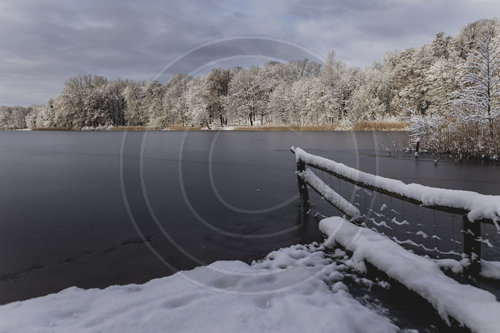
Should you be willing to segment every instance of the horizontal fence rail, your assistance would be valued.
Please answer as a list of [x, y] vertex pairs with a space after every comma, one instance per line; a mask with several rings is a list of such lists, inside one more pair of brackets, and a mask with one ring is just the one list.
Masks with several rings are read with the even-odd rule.
[[463, 215], [464, 255], [469, 260], [470, 264], [467, 268], [468, 274], [476, 274], [480, 271], [481, 253], [481, 223], [493, 223], [500, 234], [500, 196], [484, 195], [474, 192], [434, 188], [417, 184], [406, 184], [398, 180], [386, 178], [363, 172], [326, 158], [308, 153], [297, 147], [291, 147], [291, 152], [295, 155], [297, 163], [297, 178], [302, 209], [304, 213], [309, 211], [309, 197], [307, 187], [308, 185], [328, 202], [355, 221], [362, 221], [363, 217], [357, 208], [327, 185], [306, 166], [315, 168], [358, 186], [423, 207], [454, 214]]

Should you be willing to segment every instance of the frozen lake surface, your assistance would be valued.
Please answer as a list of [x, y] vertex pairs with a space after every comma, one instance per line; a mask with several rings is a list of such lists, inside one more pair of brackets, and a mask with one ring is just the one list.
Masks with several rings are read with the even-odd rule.
[[[442, 160], [434, 167], [434, 157], [415, 159], [408, 153], [394, 153], [406, 144], [405, 134], [393, 132], [383, 133], [321, 132], [127, 132], [0, 132], [0, 304], [56, 292], [74, 285], [82, 288], [105, 287], [118, 284], [139, 283], [219, 260], [241, 260], [245, 262], [262, 258], [274, 249], [324, 240], [313, 217], [302, 219], [299, 212], [294, 158], [288, 149], [293, 145], [371, 173], [430, 186], [477, 191], [484, 194], [500, 194], [500, 166], [475, 162], [458, 163]], [[385, 211], [387, 220], [405, 213], [412, 226], [424, 219], [432, 222], [427, 225], [413, 228], [405, 225], [397, 231], [417, 240], [417, 233], [447, 235], [450, 240], [442, 252], [457, 251], [460, 246], [460, 220], [453, 220], [444, 227], [437, 223], [440, 217], [422, 209], [413, 211], [399, 202], [391, 205], [398, 212], [391, 215]], [[381, 214], [381, 198], [373, 200], [339, 183], [337, 189], [368, 210]], [[312, 197], [312, 211], [334, 216], [337, 212], [316, 197]], [[498, 240], [492, 239], [493, 249], [485, 249], [485, 256], [498, 260]], [[421, 240], [427, 249], [435, 246], [432, 239]], [[335, 180], [326, 178], [330, 185], [336, 186]], [[377, 223], [381, 216], [373, 215]]]

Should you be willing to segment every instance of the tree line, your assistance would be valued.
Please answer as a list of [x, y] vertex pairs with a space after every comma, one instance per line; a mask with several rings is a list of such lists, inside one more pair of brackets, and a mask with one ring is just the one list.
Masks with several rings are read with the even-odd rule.
[[[8, 129], [17, 128], [59, 128], [70, 129], [99, 128], [115, 126], [141, 126], [158, 129], [174, 126], [204, 126], [210, 128], [232, 125], [314, 125], [339, 124], [350, 126], [361, 121], [391, 120], [412, 122], [414, 136], [424, 139], [437, 127], [451, 129], [444, 123], [459, 120], [469, 122], [476, 121], [476, 127], [485, 122], [488, 128], [473, 129], [492, 136], [498, 129], [499, 82], [497, 41], [500, 29], [498, 19], [478, 21], [467, 25], [454, 37], [438, 32], [432, 42], [419, 47], [386, 53], [382, 62], [374, 62], [364, 69], [348, 66], [331, 52], [323, 65], [305, 59], [286, 64], [271, 62], [259, 67], [222, 69], [217, 68], [201, 78], [178, 73], [164, 84], [157, 81], [141, 82], [126, 80], [109, 80], [103, 77], [91, 75], [78, 75], [67, 80], [60, 95], [47, 101], [46, 106], [18, 107], [0, 107], [0, 127]], [[476, 97], [486, 93], [490, 99], [487, 105]], [[429, 140], [427, 148], [447, 150]], [[479, 89], [483, 84], [490, 84], [487, 93]], [[489, 72], [485, 74], [483, 66], [490, 66]], [[487, 59], [480, 52], [490, 52]], [[476, 81], [480, 77], [487, 82]]]

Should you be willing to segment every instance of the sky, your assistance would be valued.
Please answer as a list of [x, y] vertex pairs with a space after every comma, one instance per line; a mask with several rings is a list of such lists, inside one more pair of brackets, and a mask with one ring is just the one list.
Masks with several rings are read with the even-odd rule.
[[482, 18], [492, 18], [500, 14], [498, 0], [256, 0], [252, 1], [208, 0], [185, 1], [163, 0], [0, 0], [0, 105], [19, 105], [44, 104], [48, 98], [58, 96], [67, 78], [80, 74], [94, 74], [111, 78], [165, 81], [173, 71], [201, 73], [211, 66], [247, 66], [272, 60], [287, 61], [304, 56], [319, 61], [325, 58], [334, 49], [337, 58], [353, 66], [363, 67], [374, 61], [381, 61], [386, 52], [419, 46], [432, 41], [437, 32], [455, 35], [467, 24]]

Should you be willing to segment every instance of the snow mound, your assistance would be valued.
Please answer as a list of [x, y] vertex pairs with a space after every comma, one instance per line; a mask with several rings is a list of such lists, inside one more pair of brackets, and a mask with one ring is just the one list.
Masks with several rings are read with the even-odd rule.
[[332, 246], [336, 243], [353, 252], [352, 260], [362, 264], [365, 260], [429, 301], [447, 323], [449, 315], [475, 332], [488, 333], [498, 333], [500, 326], [500, 305], [493, 294], [469, 285], [463, 285], [448, 277], [441, 271], [438, 264], [429, 258], [418, 256], [406, 250], [386, 237], [371, 230], [357, 226], [340, 217], [331, 217], [320, 221], [320, 230], [328, 236], [326, 246]]
[[239, 261], [222, 261], [138, 285], [114, 286], [104, 289], [93, 289], [85, 290], [74, 287], [46, 296], [0, 306], [0, 331], [15, 332], [231, 332], [363, 332], [368, 326], [371, 332], [395, 332], [399, 329], [388, 319], [362, 305], [346, 292], [347, 288], [340, 281], [342, 277], [333, 261], [325, 256], [320, 245], [315, 243], [308, 246], [298, 245], [272, 252], [263, 260], [248, 265]]

